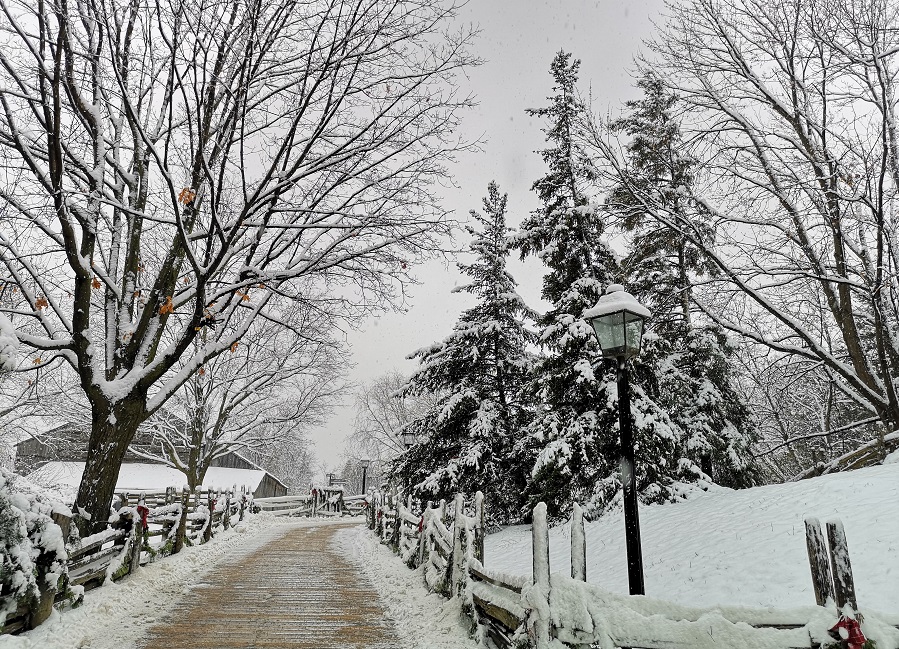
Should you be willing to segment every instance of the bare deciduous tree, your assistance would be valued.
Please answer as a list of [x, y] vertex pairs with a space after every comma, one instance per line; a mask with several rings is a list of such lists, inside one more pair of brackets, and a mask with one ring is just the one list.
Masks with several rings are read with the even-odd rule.
[[0, 212], [0, 262], [19, 292], [16, 304], [7, 309], [36, 368], [63, 357], [76, 371], [93, 413], [89, 453], [76, 504], [83, 532], [104, 526], [120, 462], [136, 429], [205, 364], [231, 348], [276, 299], [303, 301], [309, 286], [326, 287], [339, 308], [382, 306], [413, 262], [433, 249], [448, 223], [431, 189], [446, 159], [462, 146], [453, 136], [459, 113], [470, 101], [455, 91], [454, 75], [468, 63], [469, 30], [451, 31], [455, 0], [227, 0], [211, 3], [195, 0], [88, 0], [49, 2], [0, 0]]
[[234, 344], [229, 352], [216, 357], [197, 371], [167, 403], [148, 420], [154, 436], [154, 445], [149, 449], [131, 448], [136, 454], [183, 471], [190, 490], [202, 484], [207, 471], [214, 461], [229, 453], [257, 449], [264, 454], [267, 447], [275, 447], [282, 454], [289, 443], [304, 446], [305, 431], [320, 424], [343, 388], [344, 355], [330, 332], [331, 321], [318, 311], [294, 309], [282, 312], [286, 321], [275, 323], [262, 320], [254, 323], [242, 342]]
[[428, 406], [427, 399], [415, 396], [402, 396], [402, 392], [409, 380], [398, 372], [394, 371], [383, 375], [360, 387], [357, 392], [355, 402], [356, 414], [353, 433], [348, 441], [348, 453], [353, 460], [368, 459], [377, 463], [379, 472], [385, 462], [389, 462], [405, 450], [401, 435], [405, 427], [424, 413]]
[[[896, 193], [899, 188], [899, 133], [895, 110], [899, 56], [899, 8], [885, 0], [844, 3], [833, 0], [691, 0], [670, 6], [667, 26], [651, 45], [656, 57], [650, 62], [669, 89], [679, 96], [681, 129], [688, 147], [682, 154], [696, 159], [697, 181], [678, 212], [667, 208], [665, 199], [631, 183], [621, 147], [597, 121], [586, 130], [600, 169], [610, 183], [629, 189], [630, 209], [641, 210], [698, 246], [719, 272], [693, 293], [696, 303], [713, 321], [790, 360], [795, 369], [814, 373], [883, 425], [869, 427], [860, 445], [834, 461], [834, 466], [856, 466], [876, 461], [899, 444], [899, 422], [895, 379], [899, 374], [899, 253]], [[696, 223], [709, 223], [711, 230], [702, 231]]]

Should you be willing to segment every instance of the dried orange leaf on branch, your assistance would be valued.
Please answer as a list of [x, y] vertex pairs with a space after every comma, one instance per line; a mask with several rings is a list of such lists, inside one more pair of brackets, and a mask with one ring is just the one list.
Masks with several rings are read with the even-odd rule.
[[167, 296], [165, 302], [160, 306], [159, 311], [160, 314], [170, 314], [174, 312], [174, 307], [171, 296]]
[[181, 190], [178, 196], [178, 201], [185, 205], [192, 203], [196, 196], [196, 192], [191, 188], [185, 188]]

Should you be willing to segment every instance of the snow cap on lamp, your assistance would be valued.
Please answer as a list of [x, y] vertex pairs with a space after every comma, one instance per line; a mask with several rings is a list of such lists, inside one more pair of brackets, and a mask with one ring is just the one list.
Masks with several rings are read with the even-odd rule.
[[610, 284], [595, 306], [583, 312], [582, 318], [591, 324], [601, 347], [603, 356], [608, 358], [631, 357], [639, 354], [640, 350], [644, 321], [651, 316], [651, 312], [619, 284]]

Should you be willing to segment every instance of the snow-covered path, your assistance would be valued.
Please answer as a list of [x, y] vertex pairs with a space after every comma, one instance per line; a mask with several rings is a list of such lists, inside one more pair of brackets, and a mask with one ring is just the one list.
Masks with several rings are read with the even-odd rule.
[[335, 647], [377, 649], [476, 649], [457, 599], [448, 601], [424, 590], [422, 575], [409, 569], [358, 520], [282, 518], [260, 514], [238, 524], [236, 528], [203, 544], [149, 565], [120, 582], [88, 592], [81, 608], [54, 613], [45, 625], [18, 636], [0, 636], [2, 649], [175, 649], [189, 647], [294, 649]]
[[288, 528], [251, 554], [212, 570], [194, 589], [187, 601], [152, 627], [140, 646], [150, 649], [243, 649], [261, 647], [276, 649], [324, 649], [333, 648], [395, 649], [394, 631], [370, 582], [335, 546], [332, 540], [337, 531], [357, 523]]

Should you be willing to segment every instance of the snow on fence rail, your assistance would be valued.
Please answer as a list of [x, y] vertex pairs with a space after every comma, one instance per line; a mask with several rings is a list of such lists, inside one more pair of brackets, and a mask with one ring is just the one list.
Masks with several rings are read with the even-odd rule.
[[[275, 515], [338, 516], [349, 513], [342, 487], [327, 487], [319, 486], [311, 488], [311, 494], [305, 494], [264, 498], [256, 498], [253, 504], [261, 510], [269, 512]], [[364, 500], [365, 496], [360, 497]]]
[[709, 608], [688, 607], [648, 597], [616, 595], [586, 582], [586, 550], [583, 517], [577, 505], [573, 514], [571, 541], [571, 575], [550, 574], [549, 535], [545, 504], [538, 504], [533, 513], [533, 574], [531, 579], [488, 570], [484, 557], [484, 498], [479, 492], [470, 502], [467, 516], [464, 497], [457, 494], [450, 514], [445, 501], [424, 507], [421, 514], [413, 514], [413, 501], [401, 502], [395, 496], [376, 495], [366, 523], [384, 542], [392, 547], [409, 567], [421, 567], [428, 590], [462, 598], [463, 608], [485, 636], [497, 647], [534, 647], [542, 649], [569, 647], [639, 647], [645, 649], [702, 649], [742, 647], [764, 649], [807, 649], [853, 647], [828, 632], [838, 621], [850, 628], [858, 621], [863, 632], [876, 641], [876, 649], [899, 649], [899, 620], [858, 614], [847, 544], [841, 522], [827, 522], [827, 542], [817, 519], [806, 520], [808, 550], [817, 606], [783, 610], [725, 606]]
[[[244, 489], [238, 492], [236, 488], [229, 490], [183, 490], [179, 493], [175, 488], [157, 492], [117, 493], [118, 511], [104, 531], [65, 544], [65, 566], [54, 565], [52, 556], [40, 547], [34, 561], [37, 583], [43, 585], [37, 594], [11, 600], [6, 594], [0, 595], [0, 634], [17, 633], [37, 627], [48, 618], [55, 604], [77, 603], [86, 591], [123, 578], [157, 557], [178, 552], [184, 544], [195, 545], [209, 541], [217, 531], [223, 531], [233, 527], [233, 518], [243, 520], [246, 512], [252, 507], [252, 497]], [[61, 540], [71, 539], [73, 530], [71, 516], [54, 512], [51, 516]]]

